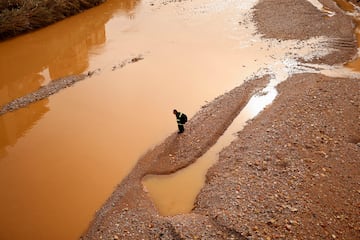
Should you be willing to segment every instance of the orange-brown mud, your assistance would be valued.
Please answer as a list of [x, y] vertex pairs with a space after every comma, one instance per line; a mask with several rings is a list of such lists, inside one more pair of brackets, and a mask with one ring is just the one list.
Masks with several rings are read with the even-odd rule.
[[[201, 109], [186, 125], [186, 132], [182, 135], [173, 134], [162, 143], [144, 155], [132, 171], [118, 186], [112, 195], [98, 212], [81, 239], [360, 239], [360, 83], [359, 79], [333, 78], [318, 74], [298, 74], [277, 86], [279, 94], [272, 104], [246, 125], [234, 142], [220, 153], [219, 160], [207, 173], [205, 185], [197, 197], [193, 210], [189, 213], [170, 217], [160, 216], [141, 184], [142, 178], [148, 174], [167, 174], [185, 167], [202, 155], [220, 136], [256, 90], [260, 89], [268, 82], [266, 77], [248, 82], [219, 97]], [[280, 0], [262, 0], [256, 7], [254, 18], [260, 33], [267, 37], [280, 39], [307, 39], [311, 37], [324, 35], [339, 40], [333, 44], [339, 51], [316, 61], [330, 64], [340, 64], [353, 58], [356, 50], [352, 21], [331, 0], [320, 1], [328, 8], [337, 13], [330, 18], [317, 10], [306, 1]]]

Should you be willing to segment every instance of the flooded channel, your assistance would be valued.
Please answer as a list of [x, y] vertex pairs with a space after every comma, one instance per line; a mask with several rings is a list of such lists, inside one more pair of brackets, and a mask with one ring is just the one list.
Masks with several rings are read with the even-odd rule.
[[179, 214], [189, 213], [192, 209], [197, 195], [199, 193], [205, 182], [205, 177], [208, 169], [217, 161], [219, 152], [225, 147], [229, 145], [236, 137], [238, 132], [242, 129], [247, 121], [257, 115], [264, 108], [273, 101], [277, 94], [276, 89], [269, 87], [261, 93], [253, 96], [241, 112], [234, 120], [225, 132], [211, 148], [202, 156], [189, 166], [181, 170], [169, 175], [149, 175], [144, 177], [143, 182], [144, 187], [155, 204], [160, 214], [166, 216], [171, 216]]
[[[37, 102], [26, 107], [0, 116], [0, 240], [25, 239], [50, 240], [77, 239], [86, 228], [95, 212], [110, 195], [114, 188], [131, 170], [140, 156], [177, 129], [171, 109], [178, 108], [192, 116], [207, 102], [239, 85], [255, 74], [272, 74], [275, 79], [284, 79], [292, 73], [314, 71], [313, 67], [299, 66], [297, 59], [302, 58], [309, 59], [327, 54], [330, 50], [327, 39], [315, 38], [308, 41], [291, 41], [263, 40], [256, 32], [248, 13], [257, 0], [238, 1], [206, 0], [176, 2], [158, 1], [109, 0], [102, 5], [43, 29], [0, 43], [0, 106], [10, 101], [33, 91], [55, 79], [98, 69], [97, 74], [44, 100]], [[143, 60], [113, 71], [113, 67], [132, 56], [143, 55]], [[253, 114], [247, 109], [241, 118], [247, 119]], [[241, 124], [235, 123], [235, 132], [239, 130]]]

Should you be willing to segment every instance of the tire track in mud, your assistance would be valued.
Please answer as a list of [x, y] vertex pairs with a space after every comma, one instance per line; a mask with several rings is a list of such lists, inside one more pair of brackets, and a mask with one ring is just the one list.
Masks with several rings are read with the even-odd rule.
[[[113, 193], [98, 212], [81, 239], [97, 239], [101, 238], [106, 239], [110, 238], [117, 239], [125, 238], [140, 239], [146, 236], [151, 236], [158, 239], [170, 239], [175, 236], [173, 231], [169, 231], [169, 224], [175, 228], [172, 217], [160, 217], [154, 205], [143, 188], [141, 181], [144, 176], [148, 174], [167, 174], [175, 172], [186, 167], [194, 162], [210, 148], [225, 131], [255, 93], [264, 88], [269, 83], [269, 76], [260, 78], [249, 81], [218, 97], [214, 100], [201, 108], [194, 117], [189, 120], [185, 127], [185, 132], [180, 135], [174, 133], [153, 149], [140, 158], [137, 164], [127, 177], [119, 184]], [[203, 234], [226, 234], [231, 231], [215, 224], [211, 229], [206, 229], [207, 231]], [[210, 224], [214, 224], [204, 216], [194, 216], [205, 221]]]
[[[24, 96], [18, 98], [6, 104], [0, 108], [0, 116], [8, 112], [14, 111], [21, 108], [25, 107], [32, 103], [39, 101], [48, 97], [60, 91], [61, 90], [71, 86], [78, 82], [91, 77], [95, 74], [99, 74], [103, 69], [97, 69], [92, 71], [88, 71], [88, 73], [84, 74], [69, 76], [55, 80], [51, 81], [50, 83], [46, 85], [41, 87], [37, 90]], [[111, 71], [114, 71], [122, 68], [129, 64], [137, 62], [144, 59], [143, 55], [139, 55], [132, 58], [125, 59], [119, 64], [113, 66]]]

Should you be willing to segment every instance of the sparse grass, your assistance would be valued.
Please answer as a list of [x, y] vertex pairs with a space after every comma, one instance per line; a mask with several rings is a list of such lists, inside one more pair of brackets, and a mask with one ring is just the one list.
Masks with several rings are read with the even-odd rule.
[[0, 40], [2, 40], [16, 36], [48, 25], [81, 12], [86, 9], [96, 6], [105, 1], [106, 0], [0, 0]]

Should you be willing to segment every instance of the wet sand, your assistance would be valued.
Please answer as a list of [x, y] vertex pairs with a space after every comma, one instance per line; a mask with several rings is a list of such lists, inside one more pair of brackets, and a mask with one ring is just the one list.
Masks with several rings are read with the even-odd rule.
[[[317, 74], [298, 74], [277, 86], [279, 94], [275, 101], [247, 125], [239, 134], [238, 139], [222, 151], [218, 161], [207, 173], [205, 185], [197, 197], [192, 213], [168, 217], [160, 216], [141, 184], [141, 179], [148, 174], [167, 174], [188, 166], [209, 149], [241, 110], [254, 92], [265, 86], [267, 78], [252, 80], [219, 97], [204, 107], [187, 123], [185, 135], [174, 134], [141, 158], [133, 170], [116, 189], [112, 195], [98, 212], [81, 239], [305, 239], [360, 239], [360, 190], [359, 186], [360, 178], [360, 82], [356, 79], [332, 78]], [[337, 40], [333, 44], [339, 51], [315, 61], [329, 64], [341, 64], [353, 58], [356, 52], [352, 21], [330, 0], [321, 1], [327, 7], [337, 13], [330, 18], [318, 11], [306, 1], [281, 0], [283, 1], [263, 0], [256, 7], [254, 19], [257, 23], [259, 31], [265, 37], [281, 39], [307, 39], [314, 36], [325, 35]]]

